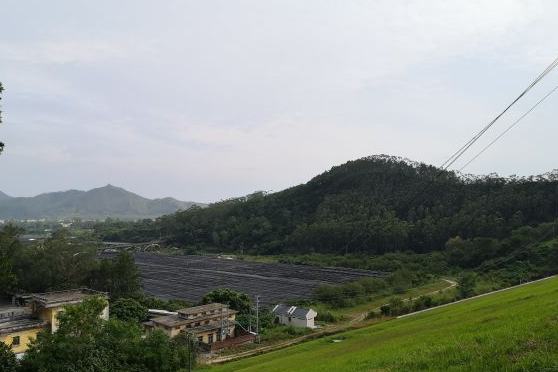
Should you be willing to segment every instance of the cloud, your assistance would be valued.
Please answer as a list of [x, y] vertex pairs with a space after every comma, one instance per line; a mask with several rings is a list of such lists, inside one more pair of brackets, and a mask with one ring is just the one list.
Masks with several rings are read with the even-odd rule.
[[125, 54], [121, 49], [104, 41], [81, 40], [79, 41], [50, 42], [27, 44], [29, 45], [20, 45], [12, 43], [3, 43], [0, 45], [3, 54], [2, 59], [20, 62], [25, 62], [34, 64], [47, 63], [65, 64], [72, 63], [93, 63], [123, 58]]
[[[556, 56], [558, 5], [551, 1], [494, 0], [336, 1], [207, 1], [201, 2], [137, 2], [126, 4], [100, 1], [92, 5], [68, 4], [63, 17], [57, 5], [41, 6], [41, 16], [31, 14], [18, 34], [6, 25], [24, 20], [13, 19], [0, 25], [0, 70], [7, 89], [3, 99], [6, 121], [0, 131], [8, 147], [0, 159], [2, 166], [22, 175], [6, 181], [6, 190], [44, 191], [45, 184], [31, 178], [42, 169], [50, 169], [49, 188], [86, 188], [106, 183], [116, 183], [150, 196], [174, 195], [186, 199], [209, 201], [262, 189], [277, 190], [304, 181], [334, 165], [353, 158], [378, 153], [400, 155], [439, 164], [497, 112]], [[473, 171], [533, 173], [547, 167], [557, 155], [551, 142], [556, 130], [546, 124], [558, 112], [549, 105], [549, 114], [534, 115], [494, 152], [488, 153]], [[27, 14], [25, 7], [14, 4], [12, 14]], [[505, 120], [521, 112], [527, 106], [519, 106]], [[518, 151], [534, 144], [527, 155]], [[537, 136], [542, 127], [549, 132], [544, 136]]]

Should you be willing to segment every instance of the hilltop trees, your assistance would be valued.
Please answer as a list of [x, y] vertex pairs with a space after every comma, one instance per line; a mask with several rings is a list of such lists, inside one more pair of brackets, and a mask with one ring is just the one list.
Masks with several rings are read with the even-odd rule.
[[[136, 239], [141, 235], [149, 239], [154, 236], [161, 236], [173, 244], [194, 250], [213, 250], [217, 252], [239, 252], [255, 254], [296, 254], [313, 253], [374, 255], [411, 250], [416, 253], [444, 251], [448, 239], [459, 236], [464, 240], [483, 237], [482, 260], [501, 253], [492, 239], [502, 239], [520, 227], [548, 222], [556, 218], [558, 172], [527, 178], [502, 178], [495, 175], [479, 177], [461, 175], [404, 159], [386, 156], [371, 156], [334, 167], [306, 183], [277, 193], [267, 194], [261, 192], [212, 204], [207, 208], [193, 208], [162, 217], [150, 225], [141, 222], [129, 223], [125, 226], [95, 226], [101, 236], [118, 236], [121, 240]], [[476, 255], [461, 257], [471, 265], [476, 264]]]

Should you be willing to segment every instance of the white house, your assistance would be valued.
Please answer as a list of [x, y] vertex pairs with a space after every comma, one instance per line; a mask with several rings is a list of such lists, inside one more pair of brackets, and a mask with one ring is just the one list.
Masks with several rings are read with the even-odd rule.
[[291, 325], [298, 327], [315, 328], [314, 322], [314, 318], [317, 316], [317, 312], [311, 309], [299, 308], [295, 306], [290, 306], [282, 304], [279, 304], [274, 307], [272, 311], [278, 319], [280, 324]]

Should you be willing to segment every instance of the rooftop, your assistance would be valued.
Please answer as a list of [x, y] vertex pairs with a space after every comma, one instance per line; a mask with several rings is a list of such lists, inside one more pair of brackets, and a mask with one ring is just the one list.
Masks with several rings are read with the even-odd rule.
[[105, 298], [109, 295], [105, 292], [100, 292], [88, 289], [74, 289], [76, 290], [55, 291], [57, 292], [40, 293], [32, 294], [31, 297], [32, 301], [38, 302], [42, 306], [46, 308], [51, 307], [82, 302], [86, 298], [94, 296], [100, 296]]
[[179, 310], [177, 315], [160, 316], [152, 319], [153, 324], [159, 324], [168, 327], [173, 327], [187, 324], [191, 324], [200, 321], [219, 318], [220, 317], [228, 317], [238, 312], [230, 309], [227, 305], [216, 303], [212, 303], [210, 304], [192, 307]]
[[179, 315], [185, 316], [194, 315], [199, 313], [215, 311], [217, 310], [220, 311], [226, 311], [224, 310], [234, 311], [229, 309], [228, 305], [226, 305], [218, 303], [211, 303], [209, 304], [186, 308], [178, 310]]
[[307, 319], [310, 313], [315, 311], [311, 309], [301, 308], [295, 306], [291, 306], [282, 304], [278, 304], [273, 308], [272, 312], [277, 315], [281, 315], [303, 319]]
[[[205, 320], [214, 319], [219, 320], [217, 319], [221, 317], [221, 313], [214, 313], [210, 314], [204, 315], [188, 318], [187, 316], [177, 315], [160, 316], [152, 319], [152, 323], [160, 324], [167, 327], [171, 327], [194, 323], [199, 322]], [[229, 316], [238, 313], [234, 310], [227, 309], [227, 311], [223, 313], [223, 317]]]
[[162, 316], [154, 318], [150, 321], [153, 323], [161, 324], [165, 326], [170, 327], [179, 326], [184, 324], [191, 323], [192, 321], [179, 316], [180, 315], [171, 315], [167, 316]]
[[217, 322], [208, 324], [204, 325], [201, 325], [196, 327], [190, 328], [183, 330], [187, 333], [194, 334], [215, 330], [221, 328], [221, 324], [220, 322]]
[[19, 331], [36, 328], [41, 328], [47, 325], [47, 322], [33, 318], [29, 316], [25, 316], [16, 317], [5, 319], [0, 320], [0, 334], [7, 334]]
[[8, 318], [12, 318], [18, 316], [24, 315], [28, 312], [26, 308], [20, 307], [10, 306], [8, 307], [0, 306], [0, 320]]

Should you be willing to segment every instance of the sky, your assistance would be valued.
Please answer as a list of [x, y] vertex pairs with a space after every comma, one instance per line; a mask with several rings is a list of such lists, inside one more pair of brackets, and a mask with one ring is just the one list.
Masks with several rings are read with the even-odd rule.
[[[304, 182], [338, 164], [373, 154], [390, 154], [439, 166], [494, 117], [558, 56], [558, 2], [551, 0], [428, 0], [337, 1], [325, 0], [204, 0], [192, 1], [94, 0], [18, 1], [0, 0], [0, 79], [5, 89], [1, 102], [3, 122], [0, 126], [0, 139], [7, 144], [0, 158], [0, 190], [12, 196], [31, 196], [50, 191], [94, 188], [110, 183], [151, 198], [168, 196], [201, 202], [212, 202], [261, 190], [278, 191]], [[539, 174], [558, 168], [558, 93], [554, 94], [463, 171], [476, 174], [497, 173], [503, 176]], [[452, 169], [457, 169], [558, 84], [558, 67], [502, 118]]]

